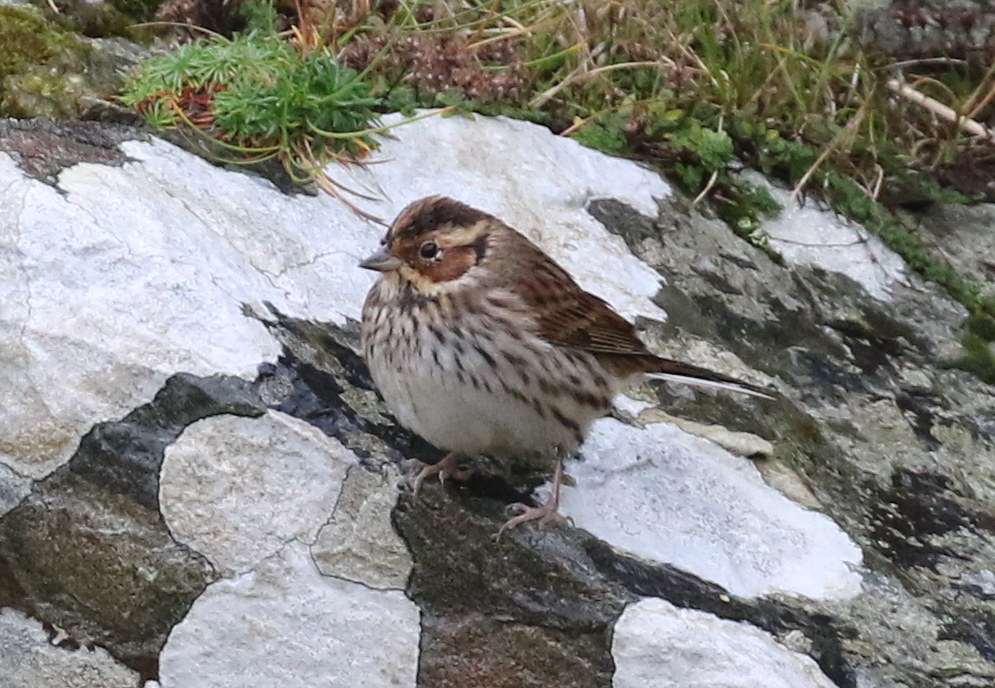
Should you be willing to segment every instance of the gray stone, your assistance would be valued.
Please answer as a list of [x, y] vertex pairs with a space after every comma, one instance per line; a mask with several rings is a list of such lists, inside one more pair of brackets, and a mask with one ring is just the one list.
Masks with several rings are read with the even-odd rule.
[[322, 574], [358, 582], [377, 589], [404, 589], [412, 566], [411, 557], [405, 545], [391, 525], [391, 512], [397, 500], [399, 475], [397, 471], [388, 469], [380, 475], [360, 466], [352, 466], [349, 470], [337, 503], [330, 519], [322, 528], [310, 552]]
[[679, 609], [661, 599], [647, 598], [627, 608], [616, 625], [613, 640], [613, 655], [617, 664], [612, 688], [711, 688], [719, 685], [725, 688], [753, 688], [761, 685], [767, 688], [835, 688], [811, 658], [791, 651], [776, 642], [773, 637], [748, 624], [726, 621], [705, 613]]
[[223, 416], [203, 420], [187, 428], [179, 439], [167, 449], [162, 471], [161, 494], [162, 515], [174, 538], [207, 557], [220, 573], [245, 572], [281, 549], [290, 540], [313, 543], [322, 525], [327, 521], [339, 497], [346, 471], [356, 458], [341, 444], [301, 421], [273, 411], [258, 419]]
[[784, 592], [814, 598], [846, 598], [860, 592], [860, 576], [854, 572], [861, 562], [861, 552], [828, 517], [803, 509], [764, 484], [755, 466], [669, 424], [655, 423], [639, 431], [611, 419], [598, 420], [577, 464], [567, 464], [577, 486], [563, 489], [562, 510], [581, 528], [626, 551], [651, 560], [670, 563], [717, 583], [740, 597]]
[[416, 606], [399, 591], [377, 591], [363, 585], [320, 575], [303, 544], [291, 543], [280, 553], [260, 563], [253, 571], [211, 585], [172, 633], [161, 655], [160, 681], [162, 688], [241, 688], [249, 684], [256, 688], [309, 688], [318, 685], [334, 688], [414, 688], [418, 654], [419, 614]]
[[137, 688], [141, 684], [137, 673], [119, 664], [103, 648], [68, 650], [54, 646], [40, 623], [12, 609], [0, 609], [0, 684], [8, 688]]
[[995, 296], [995, 205], [987, 203], [972, 206], [960, 205], [939, 206], [932, 208], [921, 217], [921, 226], [942, 257], [952, 265], [957, 273], [981, 285], [981, 296]]
[[[172, 540], [159, 514], [63, 469], [36, 485], [29, 498], [0, 520], [0, 571], [6, 570], [21, 594], [2, 602], [31, 610], [34, 616], [65, 631], [77, 643], [101, 645], [119, 659], [138, 665], [157, 655], [170, 628], [181, 619], [214, 575], [207, 560]], [[3, 590], [5, 599], [11, 591]]]
[[0, 464], [0, 517], [15, 507], [31, 492], [32, 481], [18, 474], [4, 464]]

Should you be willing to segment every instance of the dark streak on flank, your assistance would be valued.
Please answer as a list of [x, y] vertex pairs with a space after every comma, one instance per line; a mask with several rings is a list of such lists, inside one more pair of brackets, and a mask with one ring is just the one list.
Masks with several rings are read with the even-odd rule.
[[485, 361], [489, 366], [493, 369], [497, 367], [496, 361], [492, 355], [486, 351], [487, 350], [478, 344], [474, 344], [474, 347], [477, 352]]
[[553, 407], [551, 410], [553, 416], [557, 421], [571, 432], [578, 445], [579, 446], [583, 444], [584, 438], [580, 427], [576, 422], [562, 414], [557, 408]]

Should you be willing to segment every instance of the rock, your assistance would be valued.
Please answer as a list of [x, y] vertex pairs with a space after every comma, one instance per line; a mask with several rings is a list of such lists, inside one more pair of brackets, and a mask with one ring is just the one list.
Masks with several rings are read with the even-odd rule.
[[366, 686], [373, 688], [414, 688], [418, 657], [419, 615], [417, 607], [398, 591], [376, 591], [362, 585], [320, 575], [304, 544], [290, 543], [275, 556], [260, 562], [256, 568], [233, 579], [221, 580], [209, 587], [171, 635], [161, 657], [161, 688], [209, 688], [253, 686], [259, 688], [304, 688], [317, 685], [339, 688]]
[[[380, 155], [395, 162], [390, 165], [374, 165], [353, 172], [357, 181], [350, 180], [340, 168], [331, 167], [328, 172], [348, 185], [361, 181], [374, 188], [390, 189], [389, 197], [374, 204], [357, 199], [358, 206], [390, 221], [407, 203], [432, 194], [448, 195], [494, 215], [530, 238], [567, 269], [582, 287], [602, 297], [630, 320], [640, 316], [663, 320], [667, 316], [650, 301], [661, 286], [661, 276], [643, 261], [635, 260], [629, 251], [584, 209], [592, 199], [615, 198], [642, 212], [655, 215], [657, 199], [671, 195], [670, 187], [656, 174], [637, 165], [593, 151], [568, 138], [558, 137], [541, 127], [503, 117], [487, 118], [437, 117], [412, 125], [404, 139], [383, 141]], [[400, 115], [384, 117], [384, 124], [400, 122]], [[530, 144], [520, 146], [523, 136]], [[372, 253], [374, 242], [366, 248]]]
[[154, 674], [158, 653], [170, 628], [185, 614], [190, 604], [215, 575], [206, 559], [173, 540], [158, 511], [159, 472], [165, 447], [190, 423], [218, 413], [257, 415], [263, 413], [244, 381], [220, 376], [204, 379], [178, 374], [169, 379], [150, 404], [138, 407], [121, 421], [99, 424], [84, 437], [69, 464], [34, 485], [29, 495], [0, 520], [0, 604], [18, 607], [63, 630], [77, 644], [97, 643], [144, 674]]
[[398, 472], [388, 469], [381, 476], [361, 466], [351, 466], [349, 470], [337, 503], [329, 521], [323, 526], [311, 551], [318, 569], [323, 574], [361, 583], [375, 589], [404, 589], [412, 566], [411, 557], [404, 543], [393, 529], [391, 522], [391, 512], [397, 500]]
[[[907, 282], [905, 265], [901, 258], [885, 246], [881, 240], [861, 227], [833, 214], [826, 209], [816, 208], [813, 200], [793, 201], [789, 192], [767, 184], [768, 189], [774, 198], [784, 209], [777, 218], [764, 224], [771, 248], [780, 253], [790, 265], [815, 265], [822, 269], [846, 275], [861, 285], [869, 296], [885, 301], [889, 300], [890, 285], [896, 282]], [[757, 176], [751, 175], [752, 181], [757, 181]]]
[[452, 687], [464, 686], [469, 675], [480, 685], [541, 687], [551, 685], [608, 687], [611, 683], [610, 629], [632, 595], [622, 585], [601, 575], [584, 549], [584, 538], [573, 532], [551, 529], [545, 532], [514, 531], [497, 543], [494, 536], [506, 516], [486, 500], [470, 499], [431, 488], [422, 491], [418, 500], [403, 499], [395, 512], [395, 524], [413, 553], [414, 565], [407, 591], [423, 610], [423, 640], [419, 668], [419, 686]]
[[854, 572], [861, 562], [861, 552], [829, 518], [803, 509], [764, 484], [754, 466], [668, 424], [655, 423], [640, 431], [610, 419], [597, 420], [591, 436], [582, 451], [583, 461], [567, 466], [577, 485], [563, 489], [562, 510], [579, 527], [625, 551], [648, 560], [670, 563], [718, 584], [733, 594], [746, 597], [782, 592], [814, 598], [848, 598], [860, 592], [860, 576]]
[[311, 545], [339, 499], [346, 470], [356, 458], [336, 441], [303, 422], [272, 411], [259, 420], [226, 416], [205, 419], [187, 428], [179, 440], [167, 448], [161, 477], [160, 500], [163, 517], [174, 538], [207, 557], [219, 572], [246, 572], [293, 540]]
[[140, 685], [138, 674], [117, 663], [105, 650], [81, 648], [70, 650], [58, 647], [51, 643], [41, 624], [12, 609], [1, 609], [0, 614], [0, 684], [13, 688], [136, 688]]
[[945, 259], [953, 266], [957, 273], [981, 285], [980, 296], [995, 297], [995, 210], [995, 205], [987, 203], [971, 206], [951, 205], [932, 208], [921, 217], [921, 224], [931, 241]]
[[178, 438], [187, 426], [203, 419], [224, 414], [254, 417], [262, 415], [265, 409], [241, 378], [222, 376], [200, 378], [182, 373], [169, 378], [150, 404], [141, 406], [120, 421], [97, 424], [82, 440], [68, 467], [71, 472], [133, 499], [150, 510], [158, 509], [161, 471], [166, 446]]
[[8, 512], [19, 504], [30, 492], [32, 484], [30, 480], [21, 476], [5, 465], [0, 464], [0, 516]]
[[760, 685], [770, 688], [834, 688], [834, 684], [825, 677], [811, 658], [788, 650], [769, 635], [748, 624], [725, 621], [701, 612], [679, 609], [659, 599], [648, 598], [627, 607], [616, 625], [612, 646], [616, 667], [613, 688], [689, 688], [721, 686], [750, 688]]
[[0, 580], [5, 581], [2, 603], [31, 611], [32, 615], [63, 630], [77, 643], [98, 645], [129, 665], [151, 671], [169, 629], [183, 618], [191, 604], [214, 577], [207, 560], [172, 540], [158, 513], [63, 470], [35, 486], [31, 496], [0, 520]]

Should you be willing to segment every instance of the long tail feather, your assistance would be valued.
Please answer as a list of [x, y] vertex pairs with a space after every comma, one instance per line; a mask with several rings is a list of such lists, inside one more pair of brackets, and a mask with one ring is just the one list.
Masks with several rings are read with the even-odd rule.
[[655, 359], [645, 372], [652, 378], [694, 386], [712, 388], [735, 392], [766, 399], [776, 399], [773, 392], [709, 370], [698, 366], [662, 358], [654, 357]]

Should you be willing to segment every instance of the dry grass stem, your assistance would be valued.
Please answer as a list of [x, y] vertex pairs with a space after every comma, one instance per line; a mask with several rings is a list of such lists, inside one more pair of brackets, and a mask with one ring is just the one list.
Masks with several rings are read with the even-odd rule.
[[910, 86], [896, 79], [886, 81], [886, 86], [895, 93], [925, 108], [934, 114], [948, 121], [956, 123], [959, 128], [974, 136], [995, 140], [991, 131], [979, 122], [964, 115], [960, 115], [952, 108], [914, 89]]

